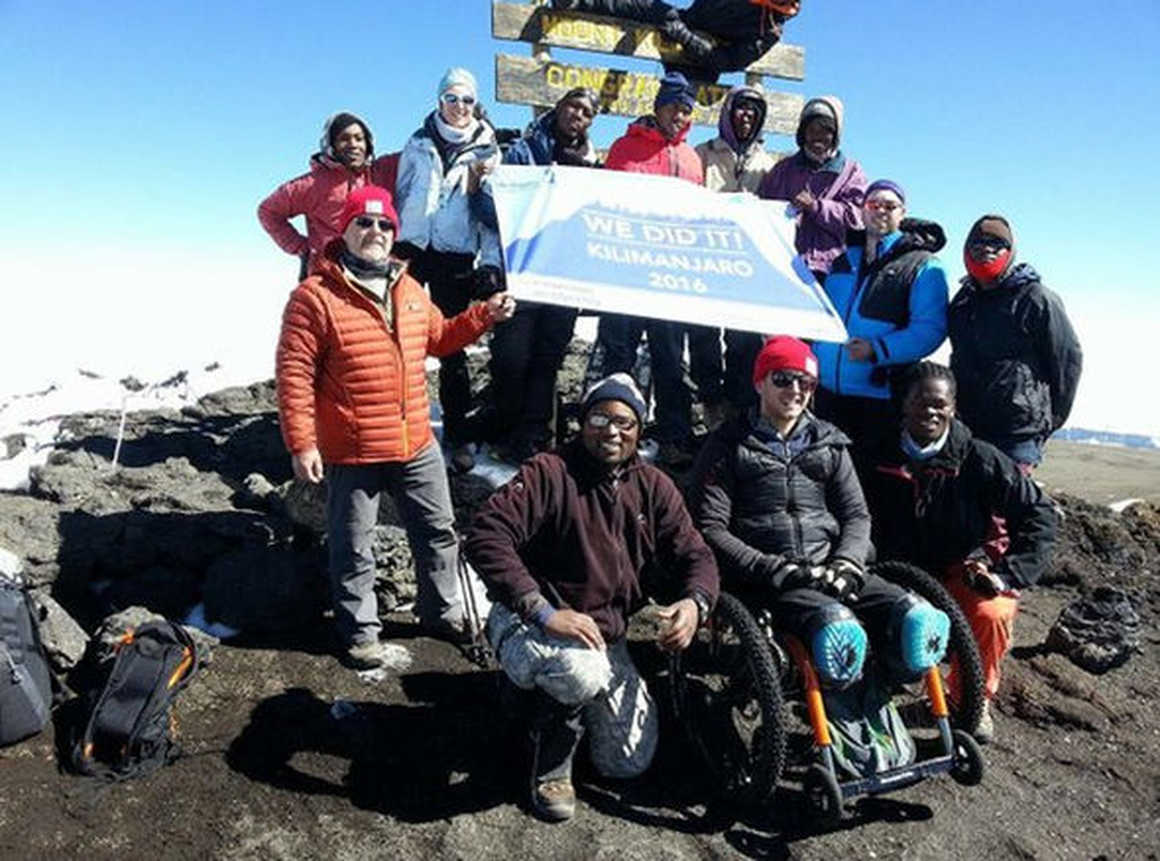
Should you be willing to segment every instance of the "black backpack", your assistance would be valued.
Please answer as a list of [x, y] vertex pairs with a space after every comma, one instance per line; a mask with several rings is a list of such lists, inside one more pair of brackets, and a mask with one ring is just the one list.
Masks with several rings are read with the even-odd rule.
[[173, 737], [172, 705], [177, 696], [188, 684], [198, 667], [197, 650], [189, 635], [181, 626], [163, 621], [147, 623], [127, 632], [118, 645], [116, 657], [106, 683], [93, 705], [83, 736], [73, 748], [73, 765], [79, 773], [115, 780], [144, 776], [175, 760], [181, 752]]
[[52, 703], [51, 682], [47, 661], [40, 641], [34, 614], [24, 589], [0, 576], [0, 746], [13, 744], [40, 732], [48, 722]]

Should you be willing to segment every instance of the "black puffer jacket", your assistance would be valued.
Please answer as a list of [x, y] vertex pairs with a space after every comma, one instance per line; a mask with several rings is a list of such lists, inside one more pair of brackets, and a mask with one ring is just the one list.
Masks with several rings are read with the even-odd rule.
[[696, 0], [686, 9], [679, 10], [662, 0], [553, 0], [552, 4], [555, 9], [603, 15], [638, 21], [660, 27], [672, 16], [677, 15], [689, 28], [707, 33], [721, 41], [701, 63], [691, 65], [665, 63], [666, 70], [680, 70], [693, 80], [715, 80], [718, 73], [743, 70], [762, 56], [779, 42], [786, 16], [749, 0]]
[[984, 290], [968, 276], [948, 308], [948, 332], [952, 347], [951, 365], [958, 383], [957, 401], [959, 414], [979, 438], [994, 441], [1029, 439], [1043, 441], [1064, 424], [1071, 410], [1082, 369], [1082, 351], [1059, 296], [1042, 285], [1039, 274], [1030, 266], [1022, 263], [1011, 270], [996, 287]]
[[[873, 467], [867, 471], [865, 489], [873, 519], [873, 538], [879, 559], [908, 561], [940, 576], [948, 566], [972, 558], [989, 558], [993, 569], [1014, 586], [1023, 587], [1035, 584], [1048, 564], [1058, 521], [1050, 499], [1011, 460], [987, 442], [973, 438], [968, 427], [955, 418], [943, 449], [929, 460], [920, 463], [910, 462], [895, 437], [893, 445], [884, 445], [873, 454]], [[996, 515], [1004, 518], [1011, 543], [999, 562], [992, 519]]]
[[788, 444], [764, 441], [755, 428], [756, 416], [752, 414], [725, 425], [708, 438], [695, 467], [690, 506], [694, 520], [717, 557], [724, 583], [733, 578], [755, 585], [782, 587], [777, 571], [786, 561], [805, 559], [818, 565], [839, 557], [864, 567], [870, 550], [870, 518], [848, 449], [851, 440], [833, 425], [808, 415], [800, 422]]

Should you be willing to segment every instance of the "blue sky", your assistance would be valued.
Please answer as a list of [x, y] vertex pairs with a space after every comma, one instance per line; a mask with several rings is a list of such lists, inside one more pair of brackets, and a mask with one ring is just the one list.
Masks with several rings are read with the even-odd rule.
[[[94, 321], [116, 340], [126, 318], [152, 333], [135, 352], [163, 349], [173, 316], [158, 317], [156, 298], [179, 299], [183, 320], [200, 321], [198, 305], [216, 305], [222, 317], [272, 313], [252, 328], [265, 337], [273, 327], [294, 267], [261, 231], [253, 214], [258, 201], [280, 182], [304, 171], [324, 117], [339, 107], [353, 109], [370, 119], [380, 153], [399, 148], [433, 105], [435, 83], [447, 65], [473, 68], [497, 124], [524, 125], [527, 108], [494, 104], [494, 53], [528, 54], [528, 46], [490, 38], [490, 3], [482, 0], [313, 4], [294, 1], [181, 4], [0, 1], [0, 114], [7, 118], [0, 142], [0, 229], [19, 280], [64, 281], [64, 290], [52, 291], [54, 305], [84, 323], [75, 341], [53, 344], [54, 359], [82, 360], [68, 350], [95, 350]], [[1076, 410], [1080, 423], [1160, 434], [1160, 408], [1126, 396], [1128, 378], [1147, 362], [1146, 344], [1160, 318], [1160, 279], [1147, 255], [1160, 235], [1160, 175], [1155, 164], [1160, 128], [1160, 6], [1152, 0], [1024, 0], [829, 2], [806, 0], [804, 13], [787, 27], [786, 41], [807, 46], [806, 83], [770, 82], [771, 87], [806, 94], [837, 93], [848, 108], [844, 148], [874, 176], [891, 176], [908, 188], [911, 214], [939, 220], [949, 235], [944, 261], [955, 278], [961, 273], [961, 242], [970, 223], [985, 210], [1005, 213], [1015, 225], [1021, 253], [1064, 298], [1086, 342], [1089, 372]], [[45, 302], [26, 294], [3, 326], [38, 344]], [[647, 71], [650, 63], [560, 51], [561, 59]], [[623, 130], [626, 119], [601, 117], [594, 136], [605, 145]], [[112, 311], [89, 293], [116, 290]], [[772, 138], [771, 148], [792, 149], [789, 138]], [[202, 334], [208, 341], [234, 331], [228, 327]], [[196, 340], [188, 325], [172, 337]]]

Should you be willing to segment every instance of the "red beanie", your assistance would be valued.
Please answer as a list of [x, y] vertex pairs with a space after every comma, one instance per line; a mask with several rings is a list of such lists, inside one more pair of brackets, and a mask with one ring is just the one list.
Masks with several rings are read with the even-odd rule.
[[383, 188], [371, 185], [362, 187], [354, 191], [348, 196], [341, 216], [339, 234], [344, 233], [352, 220], [357, 217], [365, 215], [389, 218], [397, 234], [399, 225], [398, 217], [393, 205], [391, 193]]
[[818, 360], [805, 342], [791, 336], [777, 335], [767, 339], [755, 362], [753, 373], [753, 381], [756, 386], [771, 373], [781, 370], [790, 370], [802, 372], [816, 379], [818, 375]]

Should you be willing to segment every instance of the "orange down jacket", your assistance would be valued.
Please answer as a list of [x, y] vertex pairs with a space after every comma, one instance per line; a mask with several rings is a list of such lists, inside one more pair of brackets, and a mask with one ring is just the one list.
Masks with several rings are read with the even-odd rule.
[[385, 307], [347, 279], [336, 259], [343, 245], [339, 239], [327, 246], [317, 270], [292, 292], [284, 313], [276, 360], [277, 397], [282, 434], [287, 448], [296, 455], [316, 445], [326, 463], [351, 464], [409, 460], [432, 442], [425, 372], [425, 357], [451, 355], [475, 340], [492, 325], [487, 307], [478, 303], [448, 321], [400, 263], [391, 286], [393, 320], [387, 321]]

